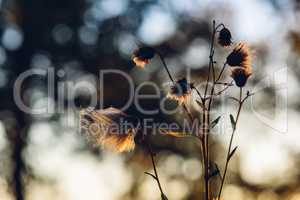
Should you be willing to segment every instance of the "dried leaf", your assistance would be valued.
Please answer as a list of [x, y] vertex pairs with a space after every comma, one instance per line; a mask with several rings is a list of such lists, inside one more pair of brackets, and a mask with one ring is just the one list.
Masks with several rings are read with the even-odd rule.
[[238, 147], [237, 145], [231, 152], [228, 157], [228, 162], [230, 160], [236, 151]]
[[231, 124], [233, 129], [235, 130], [236, 126], [236, 123], [234, 118], [232, 114], [230, 114], [230, 118]]
[[160, 133], [164, 135], [175, 137], [179, 138], [188, 137], [189, 135], [183, 132], [169, 130], [163, 129], [159, 129]]
[[213, 120], [211, 124], [211, 128], [214, 128], [218, 123], [221, 117], [220, 115], [219, 117], [218, 117], [214, 120]]
[[[96, 147], [100, 146], [104, 148], [108, 149], [114, 152], [119, 153], [132, 150], [135, 148], [135, 144], [134, 140], [135, 134], [134, 134], [138, 129], [139, 120], [136, 117], [127, 115], [127, 114], [116, 108], [110, 107], [105, 109], [97, 110], [91, 107], [81, 109], [79, 114], [80, 120], [80, 131], [87, 139], [92, 145]], [[128, 124], [129, 126], [124, 126]]]

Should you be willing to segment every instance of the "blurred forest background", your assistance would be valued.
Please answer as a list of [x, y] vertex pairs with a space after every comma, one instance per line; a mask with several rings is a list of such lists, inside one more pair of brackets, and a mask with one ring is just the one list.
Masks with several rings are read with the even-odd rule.
[[[156, 47], [166, 58], [171, 70], [177, 77], [182, 77], [188, 68], [192, 70], [192, 81], [199, 83], [206, 74], [209, 50], [209, 42], [212, 20], [223, 23], [231, 30], [234, 42], [243, 41], [248, 42], [254, 51], [254, 72], [247, 89], [258, 93], [247, 103], [242, 114], [235, 142], [240, 147], [230, 166], [228, 179], [224, 189], [224, 199], [237, 200], [300, 200], [300, 136], [299, 132], [300, 108], [299, 92], [300, 80], [300, 1], [293, 0], [119, 0], [0, 0], [0, 174], [0, 199], [53, 200], [156, 200], [160, 198], [157, 184], [143, 172], [152, 170], [151, 163], [145, 150], [139, 146], [134, 152], [123, 154], [115, 154], [99, 149], [92, 149], [78, 132], [78, 107], [89, 104], [89, 94], [83, 89], [72, 90], [79, 85], [91, 84], [99, 88], [99, 70], [104, 69], [118, 69], [130, 74], [134, 79], [136, 85], [148, 80], [155, 80], [161, 84], [168, 78], [158, 61], [154, 60], [145, 70], [136, 69], [130, 60], [132, 52], [142, 43]], [[153, 145], [157, 155], [158, 167], [163, 187], [170, 200], [186, 200], [201, 199], [200, 185], [203, 174], [197, 142], [190, 138], [178, 140], [171, 138], [156, 136], [153, 140]], [[15, 80], [23, 72], [30, 69], [55, 69], [55, 96], [48, 96], [47, 77], [33, 76], [27, 79], [20, 89], [24, 103], [32, 108], [41, 108], [48, 105], [50, 109], [48, 114], [30, 114], [22, 112], [15, 104], [13, 94]], [[128, 98], [128, 85], [120, 76], [112, 76], [105, 79], [104, 105], [121, 107]], [[214, 135], [212, 145], [216, 151], [212, 154], [223, 170], [224, 152], [230, 135], [225, 131], [229, 121], [227, 117], [229, 111], [235, 113], [236, 107], [232, 102], [228, 102], [227, 111], [217, 110], [224, 116], [219, 129], [223, 134]], [[159, 114], [151, 117], [158, 121], [171, 121], [179, 119], [177, 115], [170, 116]], [[216, 48], [217, 60], [224, 59], [229, 50]], [[57, 90], [59, 84], [66, 83], [64, 89], [72, 91], [72, 95], [67, 95]], [[145, 108], [157, 107], [157, 101], [148, 100], [142, 103]], [[134, 107], [130, 107], [127, 113], [142, 117]], [[57, 112], [59, 104], [65, 105], [65, 112]], [[153, 92], [146, 88], [143, 93]], [[232, 95], [237, 94], [233, 88]], [[196, 105], [188, 105], [193, 109]]]

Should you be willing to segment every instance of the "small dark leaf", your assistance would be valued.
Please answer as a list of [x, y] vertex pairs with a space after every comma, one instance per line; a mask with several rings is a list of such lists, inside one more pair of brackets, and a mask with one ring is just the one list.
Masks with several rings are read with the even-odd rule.
[[235, 130], [236, 126], [236, 123], [234, 118], [232, 114], [230, 114], [230, 118], [231, 124], [233, 129]]
[[237, 145], [231, 152], [228, 157], [228, 162], [230, 160], [236, 151], [238, 147]]
[[168, 199], [165, 194], [161, 194], [161, 199], [164, 200], [168, 200]]
[[221, 177], [220, 172], [218, 165], [214, 162], [211, 162], [209, 172], [209, 178], [211, 178], [215, 176], [217, 176]]
[[213, 120], [211, 124], [211, 128], [214, 128], [218, 123], [221, 117], [220, 115], [219, 117], [218, 117], [214, 120]]

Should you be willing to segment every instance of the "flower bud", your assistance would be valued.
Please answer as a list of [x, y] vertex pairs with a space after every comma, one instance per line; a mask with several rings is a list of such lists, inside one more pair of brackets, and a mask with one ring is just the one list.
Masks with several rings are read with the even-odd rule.
[[134, 51], [132, 58], [132, 59], [136, 66], [143, 68], [144, 68], [145, 65], [149, 63], [149, 60], [153, 58], [155, 54], [155, 50], [153, 48], [149, 47], [143, 47]]

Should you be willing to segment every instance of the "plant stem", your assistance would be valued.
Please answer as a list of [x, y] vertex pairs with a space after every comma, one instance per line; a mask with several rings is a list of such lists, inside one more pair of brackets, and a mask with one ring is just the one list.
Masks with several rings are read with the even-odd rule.
[[191, 88], [195, 90], [200, 98], [203, 105], [205, 104], [204, 98], [202, 96], [200, 92], [196, 87], [192, 85], [192, 87]]
[[152, 174], [152, 176], [156, 181], [158, 186], [161, 193], [162, 198], [165, 198], [166, 196], [163, 191], [159, 178], [155, 162], [154, 155], [154, 154], [149, 143], [147, 143], [148, 150], [150, 155], [152, 164], [154, 171], [154, 177]]
[[227, 171], [228, 169], [229, 161], [230, 161], [229, 157], [231, 153], [231, 151], [234, 135], [236, 131], [236, 127], [240, 114], [243, 103], [246, 98], [243, 101], [242, 98], [242, 88], [240, 88], [239, 101], [239, 105], [235, 120], [235, 124], [233, 128], [232, 132], [228, 149], [227, 154], [225, 166], [224, 172], [222, 177], [221, 184], [218, 196], [219, 200], [220, 199], [226, 176]]
[[204, 138], [205, 156], [205, 163], [204, 167], [205, 167], [204, 171], [205, 189], [205, 200], [209, 200], [209, 155], [208, 150], [209, 152], [208, 143], [208, 133], [209, 131], [207, 125], [208, 115], [208, 111], [205, 110], [203, 115], [204, 121]]
[[226, 67], [227, 63], [228, 62], [225, 62], [219, 74], [219, 75], [216, 80], [215, 83], [216, 85], [216, 81], [217, 83], [220, 79]]
[[194, 119], [193, 115], [191, 113], [188, 109], [186, 105], [185, 104], [184, 102], [182, 105], [187, 114], [188, 115], [191, 122], [192, 124], [194, 120]]
[[[166, 71], [168, 75], [170, 80], [171, 80], [174, 85], [176, 84], [174, 79], [170, 72], [166, 63], [163, 56], [157, 51], [156, 52], [159, 56], [160, 60], [161, 60]], [[182, 105], [184, 109], [188, 115], [188, 116], [192, 123], [193, 123], [194, 120], [192, 115], [187, 108], [184, 102]]]
[[[214, 54], [214, 49], [215, 37], [217, 30], [221, 25], [216, 26], [216, 24], [214, 20], [213, 23], [213, 30], [211, 40], [210, 52], [209, 59], [209, 67], [207, 80], [205, 88], [204, 99], [204, 106], [207, 94], [208, 86], [210, 82], [210, 74], [212, 71], [212, 86], [210, 94], [211, 98], [209, 99], [208, 108], [206, 109], [202, 109], [204, 110], [203, 115], [204, 131], [204, 135], [205, 153], [206, 151], [205, 160], [206, 160], [205, 165], [205, 200], [209, 200], [210, 196], [209, 192], [209, 179], [210, 157], [209, 152], [210, 154], [209, 145], [209, 140], [210, 126], [209, 128], [210, 120], [210, 115], [211, 105], [215, 88], [216, 80], [215, 74], [214, 59], [213, 60]], [[220, 79], [222, 72], [223, 74], [224, 69], [223, 68], [217, 79], [218, 80]]]
[[[206, 151], [205, 142], [204, 138], [198, 137], [199, 138], [201, 142], [202, 152], [203, 162], [205, 166], [208, 166], [208, 163], [206, 157]], [[157, 51], [156, 51], [159, 56], [168, 75], [170, 80], [171, 80], [174, 85], [176, 84], [173, 77], [172, 76], [165, 61], [163, 56]], [[182, 105], [184, 109], [188, 115], [189, 118], [192, 124], [194, 122], [194, 118], [193, 116], [189, 111], [185, 104], [183, 103]], [[200, 91], [196, 90], [201, 99], [204, 106], [205, 108], [205, 102], [203, 97], [201, 96]], [[205, 173], [205, 179], [208, 180], [208, 167], [205, 167], [205, 169], [207, 169]], [[207, 198], [204, 200], [209, 200], [208, 197], [208, 186], [207, 185], [205, 191]], [[204, 181], [207, 182], [208, 184], [208, 181]], [[213, 41], [212, 44], [213, 46]]]
[[[203, 98], [202, 96], [198, 90], [194, 87], [194, 88], [198, 94], [202, 101], [203, 107], [203, 114], [202, 116], [204, 128], [203, 127], [204, 137], [202, 143], [204, 151], [204, 167], [205, 189], [205, 200], [209, 200], [210, 196], [209, 191], [209, 174], [210, 162], [209, 147], [210, 119], [210, 115], [211, 105], [213, 100], [215, 88], [215, 86], [220, 79], [225, 69], [226, 65], [226, 63], [225, 62], [222, 68], [222, 69], [217, 78], [216, 77], [215, 72], [214, 61], [213, 56], [214, 58], [214, 50], [215, 36], [219, 27], [224, 26], [223, 24], [216, 25], [215, 21], [213, 19], [213, 30], [211, 38], [210, 52], [209, 59], [209, 65], [208, 74], [205, 87], [204, 96]], [[212, 72], [212, 86], [211, 88], [209, 101], [207, 109], [205, 104], [207, 97], [208, 90], [208, 86], [210, 82], [210, 78]]]
[[164, 67], [168, 75], [170, 80], [175, 84], [174, 78], [172, 76], [168, 68], [163, 56], [157, 51], [156, 51], [159, 57], [160, 57], [160, 61], [161, 60]]
[[213, 94], [213, 96], [217, 96], [221, 94], [228, 89], [231, 85], [229, 84], [227, 85], [221, 90]]
[[204, 98], [206, 97], [209, 83], [210, 81], [210, 75], [213, 62], [211, 62], [213, 59], [214, 49], [215, 33], [216, 33], [215, 20], [213, 20], [213, 31], [211, 39], [210, 50], [209, 61], [209, 65], [208, 74], [205, 87]]

